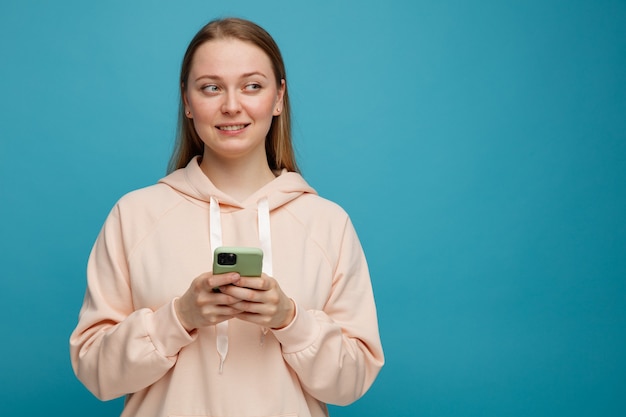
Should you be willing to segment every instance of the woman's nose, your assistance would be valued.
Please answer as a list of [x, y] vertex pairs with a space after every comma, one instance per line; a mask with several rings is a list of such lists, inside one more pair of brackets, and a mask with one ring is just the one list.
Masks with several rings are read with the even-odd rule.
[[235, 114], [241, 112], [241, 104], [237, 92], [228, 92], [225, 96], [224, 101], [222, 105], [222, 112], [228, 114]]

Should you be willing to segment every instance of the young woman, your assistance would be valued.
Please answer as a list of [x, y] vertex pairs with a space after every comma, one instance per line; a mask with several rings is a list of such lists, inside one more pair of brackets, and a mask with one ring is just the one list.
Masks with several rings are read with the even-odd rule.
[[[280, 51], [268, 33], [252, 22], [239, 19], [226, 19], [209, 22], [192, 40], [183, 59], [180, 78], [181, 98], [178, 140], [168, 175], [155, 185], [127, 194], [112, 209], [94, 246], [88, 264], [88, 286], [77, 326], [70, 338], [71, 361], [76, 375], [95, 396], [104, 400], [126, 395], [122, 416], [327, 416], [327, 403], [346, 405], [358, 399], [369, 389], [384, 362], [371, 283], [363, 251], [347, 214], [337, 205], [318, 196], [299, 174], [291, 145], [289, 104], [285, 71]], [[242, 277], [236, 273], [212, 274], [213, 251], [221, 245], [257, 247], [263, 249], [263, 272], [260, 277]]]

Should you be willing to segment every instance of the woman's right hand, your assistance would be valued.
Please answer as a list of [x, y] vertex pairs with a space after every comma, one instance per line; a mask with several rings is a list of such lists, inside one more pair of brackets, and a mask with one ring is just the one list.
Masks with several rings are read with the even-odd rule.
[[175, 300], [174, 307], [179, 320], [185, 329], [190, 332], [197, 328], [214, 325], [231, 318], [241, 312], [230, 305], [240, 301], [240, 300], [230, 295], [224, 294], [213, 289], [232, 284], [238, 281], [240, 277], [238, 273], [229, 273], [214, 275], [210, 272], [202, 274], [193, 280], [190, 286], [184, 294], [179, 298]]

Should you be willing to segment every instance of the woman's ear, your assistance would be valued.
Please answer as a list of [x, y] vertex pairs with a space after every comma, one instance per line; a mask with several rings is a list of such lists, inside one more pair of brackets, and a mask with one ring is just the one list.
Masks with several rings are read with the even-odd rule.
[[193, 119], [192, 114], [187, 97], [186, 91], [184, 83], [181, 83], [181, 95], [184, 107], [184, 112], [186, 117], [190, 119]]
[[281, 84], [278, 90], [276, 105], [273, 114], [275, 116], [277, 116], [281, 114], [283, 109], [283, 103], [284, 105], [283, 99], [286, 87], [285, 79], [281, 79]]

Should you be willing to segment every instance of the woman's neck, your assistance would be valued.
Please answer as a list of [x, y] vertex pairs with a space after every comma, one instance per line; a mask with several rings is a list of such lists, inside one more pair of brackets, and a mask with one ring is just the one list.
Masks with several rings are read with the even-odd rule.
[[233, 160], [226, 160], [219, 158], [213, 158], [205, 152], [201, 162], [200, 167], [204, 173], [218, 189], [236, 199], [237, 201], [242, 202], [255, 192], [273, 180], [275, 176], [268, 164], [266, 159], [246, 160], [239, 159]]

